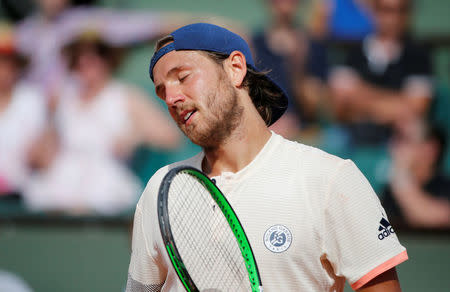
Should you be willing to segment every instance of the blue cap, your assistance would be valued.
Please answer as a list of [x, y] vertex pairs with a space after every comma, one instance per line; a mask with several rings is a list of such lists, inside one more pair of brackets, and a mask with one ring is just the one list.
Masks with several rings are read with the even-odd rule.
[[[246, 59], [247, 66], [258, 72], [262, 71], [256, 68], [249, 46], [243, 38], [236, 34], [222, 27], [206, 23], [195, 23], [180, 28], [174, 31], [170, 34], [175, 40], [155, 52], [151, 60], [149, 70], [150, 77], [153, 82], [153, 68], [161, 57], [174, 50], [198, 50], [215, 52], [229, 55], [234, 51], [239, 51], [243, 53]], [[274, 85], [281, 95], [279, 106], [272, 106], [272, 118], [270, 125], [280, 118], [287, 108], [288, 104], [288, 99], [284, 89], [275, 81], [266, 75], [265, 77]]]

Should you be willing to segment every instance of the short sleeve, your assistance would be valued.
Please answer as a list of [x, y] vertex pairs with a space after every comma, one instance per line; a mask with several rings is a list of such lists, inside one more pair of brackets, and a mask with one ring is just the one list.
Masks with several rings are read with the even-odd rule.
[[163, 270], [157, 260], [151, 255], [147, 245], [148, 240], [146, 238], [148, 235], [144, 233], [143, 214], [139, 204], [136, 209], [134, 220], [132, 240], [132, 251], [128, 274], [128, 279], [126, 288], [126, 292], [156, 292], [160, 291], [164, 283], [165, 276]]
[[307, 60], [306, 67], [307, 74], [324, 81], [327, 79], [328, 69], [327, 52], [327, 48], [323, 41], [309, 40], [309, 54]]
[[362, 44], [358, 44], [357, 46], [350, 48], [346, 55], [345, 54], [345, 59], [344, 66], [345, 66], [352, 69], [359, 74], [363, 74], [363, 73], [367, 67], [367, 61], [364, 55], [363, 51]]
[[429, 52], [426, 48], [420, 46], [414, 45], [410, 45], [405, 48], [409, 51], [406, 53], [405, 62], [408, 68], [407, 76], [426, 76], [430, 77], [433, 73], [432, 61], [431, 56]]
[[405, 58], [405, 63], [407, 68], [405, 74], [406, 74], [403, 85], [404, 90], [412, 97], [432, 97], [433, 91], [433, 73], [432, 62], [431, 57], [429, 53], [426, 49], [419, 47], [412, 47]]
[[406, 250], [399, 242], [394, 229], [390, 224], [377, 196], [364, 176], [351, 160], [345, 160], [331, 179], [328, 196], [325, 203], [324, 214], [324, 252], [328, 260], [332, 265], [336, 275], [345, 277], [353, 289], [358, 289], [372, 279], [402, 262], [408, 258]]

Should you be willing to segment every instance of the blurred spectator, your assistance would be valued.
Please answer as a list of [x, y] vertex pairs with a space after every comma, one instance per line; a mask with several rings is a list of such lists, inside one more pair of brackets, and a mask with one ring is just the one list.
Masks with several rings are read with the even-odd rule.
[[291, 98], [289, 111], [273, 126], [274, 130], [285, 136], [294, 138], [300, 128], [304, 128], [317, 121], [317, 117], [323, 93], [323, 81], [327, 73], [326, 48], [322, 40], [312, 38], [295, 22], [300, 0], [266, 0], [271, 14], [271, 21], [266, 28], [254, 35], [252, 41], [257, 67], [270, 69], [269, 75], [283, 86]]
[[[65, 48], [68, 63], [74, 74], [75, 83], [71, 83], [64, 89], [55, 112], [55, 130], [49, 129], [42, 140], [36, 147], [31, 162], [38, 170], [25, 190], [25, 201], [30, 208], [40, 210], [59, 210], [75, 213], [97, 212], [103, 214], [113, 214], [131, 207], [135, 202], [139, 193], [139, 188], [137, 180], [123, 162], [132, 152], [137, 145], [142, 143], [163, 148], [174, 148], [178, 146], [180, 135], [173, 123], [140, 91], [112, 78], [112, 74], [119, 64], [121, 50], [107, 43], [96, 32], [86, 32]], [[49, 147], [56, 148], [56, 152], [47, 156]]]
[[33, 141], [41, 130], [45, 127], [46, 119], [46, 107], [45, 100], [38, 90], [25, 83], [19, 81], [19, 77], [26, 65], [26, 59], [18, 53], [15, 46], [13, 34], [11, 27], [4, 23], [0, 25], [0, 194], [13, 193], [20, 193], [22, 187], [26, 180], [29, 173], [27, 165], [27, 155]]
[[375, 145], [384, 144], [390, 136], [394, 125], [411, 115], [419, 119], [426, 115], [432, 95], [432, 68], [430, 56], [426, 50], [416, 44], [408, 35], [408, 27], [412, 4], [409, 0], [375, 0], [374, 5], [376, 21], [376, 32], [366, 38], [357, 49], [349, 53], [347, 65], [336, 69], [330, 77], [330, 83], [336, 116], [341, 120], [348, 123], [352, 141], [358, 145]]
[[38, 11], [25, 19], [19, 26], [17, 32], [19, 51], [30, 58], [30, 66], [27, 76], [28, 80], [35, 82], [44, 87], [46, 93], [51, 96], [58, 95], [62, 85], [66, 80], [68, 72], [65, 62], [60, 53], [62, 47], [86, 29], [92, 29], [100, 32], [103, 38], [116, 45], [123, 45], [151, 39], [172, 30], [189, 19], [185, 16], [176, 14], [128, 11], [116, 11], [103, 8], [95, 8], [86, 6], [80, 7], [71, 7], [71, 0], [36, 0]]
[[372, 12], [372, 4], [373, 0], [314, 0], [310, 23], [311, 29], [316, 32], [316, 34], [326, 35], [333, 40], [350, 41], [361, 40], [374, 31], [374, 22]]
[[442, 131], [434, 127], [426, 127], [418, 123], [408, 123], [395, 138], [391, 146], [392, 165], [391, 182], [384, 192], [383, 197], [383, 205], [389, 217], [394, 221], [406, 222], [409, 226], [427, 228], [450, 228], [450, 178], [444, 175], [441, 167], [446, 147], [446, 137]]

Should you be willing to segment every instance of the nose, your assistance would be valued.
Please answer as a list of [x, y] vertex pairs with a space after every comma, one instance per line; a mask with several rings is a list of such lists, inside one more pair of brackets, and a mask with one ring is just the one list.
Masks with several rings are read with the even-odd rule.
[[166, 87], [166, 94], [165, 101], [168, 107], [171, 107], [176, 106], [177, 103], [180, 102], [184, 101], [184, 96], [181, 92], [178, 87], [174, 86], [170, 86]]

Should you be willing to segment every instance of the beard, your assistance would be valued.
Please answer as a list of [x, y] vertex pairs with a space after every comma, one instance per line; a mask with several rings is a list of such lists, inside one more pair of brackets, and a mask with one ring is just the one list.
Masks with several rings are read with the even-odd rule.
[[202, 111], [199, 112], [202, 120], [197, 124], [189, 125], [191, 126], [180, 128], [193, 143], [198, 145], [205, 149], [217, 147], [225, 141], [240, 124], [242, 117], [243, 108], [238, 101], [238, 95], [236, 90], [229, 81], [221, 76], [219, 83], [219, 88], [214, 88], [207, 94], [205, 106]]

